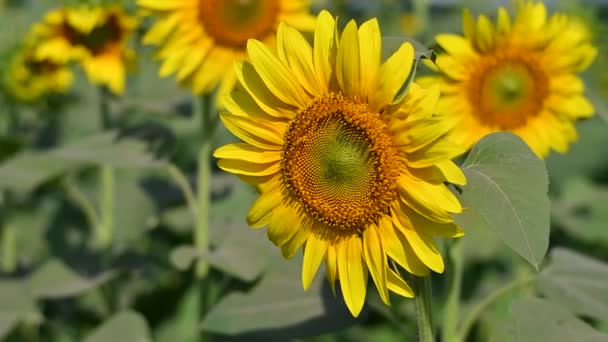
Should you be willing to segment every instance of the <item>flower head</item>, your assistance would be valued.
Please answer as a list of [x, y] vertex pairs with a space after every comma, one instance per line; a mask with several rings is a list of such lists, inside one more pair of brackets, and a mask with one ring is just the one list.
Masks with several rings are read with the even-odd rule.
[[238, 63], [236, 74], [240, 85], [224, 100], [228, 112], [220, 116], [226, 127], [244, 142], [219, 147], [214, 153], [221, 168], [258, 187], [260, 195], [250, 210], [247, 219], [252, 228], [267, 226], [269, 239], [279, 247], [285, 257], [292, 257], [301, 246], [304, 251], [302, 274], [303, 288], [308, 288], [321, 263], [325, 262], [326, 276], [332, 287], [339, 280], [345, 302], [354, 316], [358, 315], [363, 306], [369, 272], [385, 304], [389, 302], [389, 290], [405, 297], [413, 297], [413, 291], [389, 264], [390, 259], [414, 275], [427, 276], [430, 270], [442, 273], [444, 265], [433, 236], [459, 237], [464, 233], [453, 222], [451, 214], [461, 212], [461, 206], [444, 182], [462, 184], [466, 181], [460, 169], [449, 160], [464, 151], [444, 138], [453, 125], [453, 120], [435, 115], [434, 111], [439, 95], [437, 86], [425, 90], [414, 82], [401, 92], [411, 72], [415, 52], [410, 43], [405, 43], [382, 64], [381, 57], [381, 36], [377, 20], [371, 20], [358, 27], [353, 20], [339, 36], [336, 23], [328, 12], [322, 11], [317, 20], [313, 48], [293, 26], [282, 22], [278, 29], [276, 54], [260, 41], [250, 40], [248, 44], [249, 62]]
[[253, 38], [260, 40], [270, 45], [274, 44], [276, 28], [280, 21], [285, 21], [302, 30], [312, 30], [315, 19], [308, 14], [309, 0], [138, 0], [138, 5], [160, 18], [144, 37], [144, 43], [163, 46], [157, 56], [164, 61], [159, 72], [161, 76], [176, 74], [177, 79], [181, 84], [191, 88], [194, 93], [201, 94], [210, 92], [221, 82], [220, 94], [231, 91], [236, 79], [233, 71], [233, 62], [246, 57], [246, 47], [248, 39]]
[[499, 9], [496, 26], [483, 14], [476, 22], [465, 10], [463, 21], [464, 36], [449, 34], [439, 34], [435, 40], [446, 51], [437, 57], [436, 64], [441, 75], [423, 81], [440, 83], [442, 92], [438, 112], [458, 118], [456, 138], [469, 147], [487, 134], [497, 131], [511, 131], [523, 138], [538, 155], [544, 157], [553, 149], [561, 153], [567, 151], [568, 145], [578, 137], [573, 123], [576, 119], [590, 117], [595, 110], [583, 94], [584, 86], [577, 74], [588, 67], [598, 52], [590, 42], [589, 35], [579, 21], [562, 14], [557, 14], [547, 17], [546, 8], [541, 2], [517, 1], [516, 13], [512, 21], [504, 7]]
[[107, 7], [96, 7], [84, 6], [63, 8], [49, 12], [41, 23], [34, 28], [34, 39], [40, 42], [36, 52], [36, 58], [51, 60], [60, 63], [75, 61], [81, 64], [91, 83], [105, 85], [116, 94], [120, 94], [124, 91], [127, 65], [133, 60], [135, 53], [125, 45], [137, 24], [136, 18], [127, 15], [119, 5]]
[[34, 57], [34, 51], [32, 46], [26, 45], [15, 54], [10, 60], [9, 65], [5, 70], [4, 79], [4, 84], [9, 94], [16, 99], [25, 102], [33, 102], [38, 100], [43, 97], [52, 93], [64, 93], [71, 87], [73, 80], [73, 74], [67, 65], [46, 59], [38, 59]]

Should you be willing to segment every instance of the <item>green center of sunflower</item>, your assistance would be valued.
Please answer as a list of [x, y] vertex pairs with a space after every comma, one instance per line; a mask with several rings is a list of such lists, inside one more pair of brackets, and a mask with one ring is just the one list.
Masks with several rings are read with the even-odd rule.
[[385, 124], [378, 113], [370, 112], [367, 105], [353, 101], [337, 94], [331, 94], [325, 97], [316, 99], [311, 105], [299, 111], [290, 125], [285, 137], [282, 165], [282, 172], [289, 189], [315, 219], [333, 227], [343, 230], [360, 230], [386, 212], [396, 195], [396, 179], [399, 174], [400, 162]]
[[200, 0], [199, 5], [199, 19], [208, 34], [214, 39], [217, 44], [241, 49], [246, 46], [247, 40], [251, 38], [262, 39], [273, 31], [277, 21], [280, 9], [278, 0]]
[[515, 50], [513, 51], [507, 50], [494, 55], [486, 56], [480, 62], [469, 83], [469, 98], [479, 119], [489, 125], [497, 126], [502, 129], [512, 129], [524, 125], [530, 117], [537, 115], [542, 109], [544, 101], [548, 92], [548, 81], [539, 61], [535, 57], [524, 51]]

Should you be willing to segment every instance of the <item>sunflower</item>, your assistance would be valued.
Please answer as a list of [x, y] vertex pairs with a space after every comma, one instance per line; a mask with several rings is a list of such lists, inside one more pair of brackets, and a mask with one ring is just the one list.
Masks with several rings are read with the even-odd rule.
[[47, 59], [62, 63], [70, 61], [76, 61], [81, 64], [87, 76], [92, 83], [106, 86], [115, 94], [123, 93], [125, 85], [126, 71], [128, 64], [132, 62], [136, 52], [126, 46], [128, 39], [138, 24], [134, 17], [128, 16], [119, 5], [106, 7], [98, 7], [84, 6], [63, 8], [49, 12], [41, 23], [34, 28], [34, 34], [39, 43], [36, 53], [37, 59]]
[[32, 47], [26, 45], [15, 54], [11, 60], [9, 67], [5, 69], [4, 82], [6, 88], [10, 95], [16, 99], [23, 102], [33, 102], [38, 100], [43, 97], [52, 93], [64, 93], [68, 91], [72, 84], [73, 80], [73, 74], [67, 65], [58, 63], [47, 59], [38, 59], [34, 58], [34, 52]]
[[311, 31], [314, 26], [314, 18], [308, 14], [309, 0], [138, 0], [138, 4], [146, 11], [163, 18], [153, 25], [143, 39], [144, 44], [162, 45], [157, 57], [163, 61], [159, 74], [164, 77], [175, 73], [179, 83], [190, 88], [197, 94], [209, 93], [222, 80], [219, 94], [226, 94], [232, 89], [236, 80], [233, 70], [233, 61], [245, 58], [247, 40], [253, 37], [270, 45], [274, 44], [277, 25], [283, 20], [295, 26], [299, 29]]
[[325, 10], [317, 18], [313, 48], [295, 28], [283, 22], [278, 28], [276, 53], [260, 41], [250, 40], [247, 47], [250, 62], [237, 63], [236, 74], [239, 84], [224, 101], [229, 113], [221, 113], [221, 120], [232, 133], [244, 141], [219, 147], [214, 153], [220, 168], [237, 175], [258, 188], [260, 195], [249, 211], [247, 221], [252, 228], [268, 227], [268, 237], [290, 259], [302, 245], [304, 252], [302, 275], [303, 288], [308, 288], [320, 265], [324, 261], [327, 278], [333, 289], [335, 281], [339, 280], [345, 302], [354, 316], [359, 315], [364, 302], [369, 272], [385, 304], [389, 302], [389, 290], [405, 297], [413, 297], [414, 293], [395, 268], [389, 266], [394, 262], [411, 274], [425, 277], [430, 271], [443, 272], [444, 264], [433, 236], [459, 237], [464, 233], [454, 223], [451, 214], [461, 212], [461, 205], [444, 183], [465, 184], [464, 173], [450, 160], [464, 151], [445, 138], [455, 122], [433, 113], [439, 95], [438, 86], [425, 89], [415, 83], [405, 84], [412, 70], [414, 51], [411, 43], [405, 43], [381, 64], [381, 35], [377, 20], [373, 19], [358, 27], [354, 21], [349, 22], [339, 38], [336, 22]]
[[597, 51], [590, 41], [589, 35], [580, 22], [563, 14], [555, 14], [548, 17], [544, 4], [531, 1], [517, 1], [515, 17], [511, 20], [505, 8], [499, 8], [495, 27], [486, 16], [480, 16], [476, 22], [468, 12], [464, 11], [463, 24], [464, 36], [449, 34], [438, 34], [435, 40], [445, 52], [438, 54], [436, 65], [441, 75], [422, 80], [426, 83], [440, 83], [442, 96], [437, 111], [459, 118], [455, 138], [469, 147], [487, 134], [497, 131], [511, 131], [527, 142], [537, 155], [545, 158], [552, 149], [562, 153], [566, 152], [570, 143], [576, 140], [577, 134], [574, 124], [576, 119], [591, 117], [595, 111], [584, 95], [584, 84], [577, 74], [587, 68], [595, 58]]

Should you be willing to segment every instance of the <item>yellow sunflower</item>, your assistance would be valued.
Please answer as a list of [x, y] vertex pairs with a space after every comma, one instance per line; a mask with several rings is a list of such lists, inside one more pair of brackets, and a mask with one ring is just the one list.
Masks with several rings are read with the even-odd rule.
[[451, 214], [461, 212], [461, 205], [444, 183], [465, 184], [464, 174], [450, 159], [462, 153], [462, 149], [444, 138], [454, 124], [453, 120], [433, 114], [439, 95], [438, 87], [425, 89], [412, 82], [404, 92], [400, 92], [410, 74], [414, 58], [413, 46], [406, 42], [382, 64], [381, 59], [381, 35], [377, 20], [373, 19], [358, 27], [354, 21], [349, 22], [340, 37], [335, 20], [324, 10], [317, 18], [313, 48], [293, 26], [282, 22], [278, 29], [276, 53], [260, 41], [250, 40], [247, 47], [250, 62], [237, 63], [236, 74], [240, 85], [224, 100], [228, 112], [220, 115], [226, 127], [243, 142], [223, 146], [215, 151], [219, 167], [258, 187], [260, 196], [249, 211], [247, 221], [254, 229], [268, 225], [268, 238], [281, 249], [285, 257], [292, 257], [302, 245], [304, 252], [302, 275], [303, 288], [308, 288], [320, 265], [324, 260], [327, 278], [333, 288], [338, 278], [346, 304], [354, 316], [358, 316], [364, 302], [369, 271], [384, 302], [389, 303], [388, 290], [406, 297], [413, 297], [413, 291], [388, 261], [393, 261], [415, 276], [426, 276], [430, 271], [443, 272], [444, 264], [433, 236], [459, 237], [464, 233], [454, 223]]
[[436, 64], [441, 76], [425, 79], [423, 83], [438, 82], [441, 86], [441, 97], [438, 112], [459, 118], [456, 138], [469, 147], [487, 134], [497, 131], [511, 131], [524, 139], [539, 156], [544, 157], [553, 149], [561, 153], [566, 152], [569, 144], [578, 138], [573, 124], [576, 119], [590, 117], [595, 111], [583, 94], [584, 84], [577, 74], [588, 67], [595, 58], [597, 51], [590, 41], [587, 32], [579, 22], [562, 14], [555, 14], [548, 18], [544, 4], [531, 1], [517, 1], [515, 17], [511, 20], [505, 8], [499, 8], [496, 26], [483, 14], [476, 22], [466, 10], [463, 17], [464, 36], [444, 33], [436, 36], [436, 42], [446, 51], [437, 57]]
[[11, 60], [10, 65], [5, 69], [4, 82], [7, 90], [15, 99], [25, 102], [32, 102], [38, 100], [42, 97], [51, 93], [63, 93], [68, 91], [72, 84], [73, 80], [73, 74], [67, 65], [58, 63], [47, 59], [42, 60], [34, 58], [32, 47], [26, 46], [19, 51]]
[[179, 83], [190, 88], [197, 94], [209, 93], [222, 80], [219, 94], [226, 94], [231, 90], [236, 81], [233, 69], [233, 62], [246, 57], [247, 40], [253, 37], [270, 45], [274, 44], [277, 25], [283, 20], [302, 30], [312, 31], [314, 24], [314, 18], [308, 14], [310, 5], [308, 0], [138, 0], [138, 4], [146, 11], [161, 17], [143, 38], [144, 44], [162, 45], [157, 57], [163, 61], [159, 74], [164, 77], [175, 73]]
[[135, 51], [127, 47], [127, 41], [137, 25], [136, 19], [126, 14], [120, 5], [105, 7], [98, 7], [84, 6], [63, 8], [49, 12], [41, 23], [34, 28], [34, 34], [39, 43], [36, 53], [36, 58], [52, 60], [61, 63], [76, 61], [81, 64], [87, 76], [92, 83], [106, 86], [115, 94], [123, 93], [125, 85], [126, 69], [135, 56]]

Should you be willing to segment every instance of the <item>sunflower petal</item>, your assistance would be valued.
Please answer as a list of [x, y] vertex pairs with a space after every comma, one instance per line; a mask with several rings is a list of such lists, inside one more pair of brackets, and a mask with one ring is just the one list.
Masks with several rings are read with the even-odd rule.
[[253, 228], [259, 228], [263, 227], [269, 223], [272, 216], [272, 211], [282, 203], [282, 197], [280, 191], [270, 191], [268, 192], [263, 192], [257, 199], [252, 206], [248, 212], [246, 219], [249, 226]]
[[424, 233], [420, 232], [411, 226], [411, 225], [405, 217], [401, 216], [393, 219], [394, 224], [398, 227], [400, 232], [405, 235], [415, 253], [426, 266], [435, 272], [442, 273], [444, 269], [444, 262], [437, 245], [433, 238]]
[[389, 300], [387, 284], [387, 278], [386, 271], [388, 267], [386, 256], [381, 239], [378, 233], [376, 225], [372, 225], [367, 227], [363, 233], [363, 248], [364, 256], [367, 266], [379, 292], [381, 298], [385, 304], [389, 305]]
[[351, 236], [342, 241], [338, 246], [338, 257], [337, 262], [341, 288], [344, 299], [347, 306], [353, 316], [357, 317], [362, 310], [366, 295], [367, 281], [367, 269], [363, 267], [362, 252], [362, 248], [361, 239], [357, 236]]
[[393, 292], [407, 298], [414, 298], [415, 294], [411, 287], [398, 275], [391, 269], [389, 269], [387, 278], [388, 284], [388, 289]]
[[270, 222], [268, 224], [268, 237], [276, 246], [281, 246], [291, 239], [302, 225], [302, 220], [299, 213], [292, 206], [286, 205], [281, 205], [274, 209], [272, 215]]
[[385, 63], [381, 65], [378, 76], [376, 91], [370, 98], [369, 104], [371, 109], [380, 111], [385, 106], [393, 102], [398, 92], [399, 92], [412, 71], [412, 67], [414, 59], [414, 51], [413, 47], [409, 42], [405, 42], [400, 47], [393, 55], [389, 57]]
[[380, 221], [378, 226], [382, 237], [386, 252], [388, 256], [407, 271], [412, 274], [419, 276], [425, 276], [429, 274], [429, 270], [419, 259], [412, 249], [409, 243], [403, 234], [397, 232], [394, 227], [393, 220], [388, 217], [383, 217]]
[[321, 263], [324, 257], [328, 247], [328, 241], [321, 238], [314, 234], [311, 234], [306, 242], [304, 249], [304, 256], [302, 268], [302, 284], [304, 289], [308, 290]]
[[381, 55], [381, 37], [379, 25], [377, 19], [373, 19], [366, 22], [359, 27], [360, 69], [360, 96], [363, 101], [368, 101], [368, 99], [375, 91], [375, 87], [377, 80], [377, 76], [379, 71]]
[[337, 54], [336, 73], [338, 84], [345, 94], [350, 97], [359, 96], [360, 74], [360, 61], [359, 40], [357, 26], [353, 19], [346, 26], [342, 34]]
[[246, 142], [261, 149], [274, 150], [281, 150], [283, 143], [283, 135], [286, 129], [286, 125], [278, 122], [273, 122], [246, 117], [243, 117], [226, 113], [220, 114], [220, 118], [228, 130], [236, 136]]
[[314, 43], [313, 56], [315, 73], [319, 87], [323, 90], [327, 90], [333, 67], [333, 63], [337, 49], [336, 28], [336, 22], [329, 12], [322, 10], [318, 16], [314, 36]]
[[325, 261], [326, 277], [330, 285], [333, 294], [336, 295], [335, 284], [337, 273], [337, 253], [335, 245], [329, 245], [327, 249], [326, 257]]
[[305, 96], [301, 87], [294, 79], [293, 75], [285, 65], [274, 54], [271, 50], [262, 43], [256, 40], [249, 40], [247, 46], [249, 57], [253, 66], [270, 91], [279, 99], [288, 104], [298, 107], [302, 107], [306, 105]]

